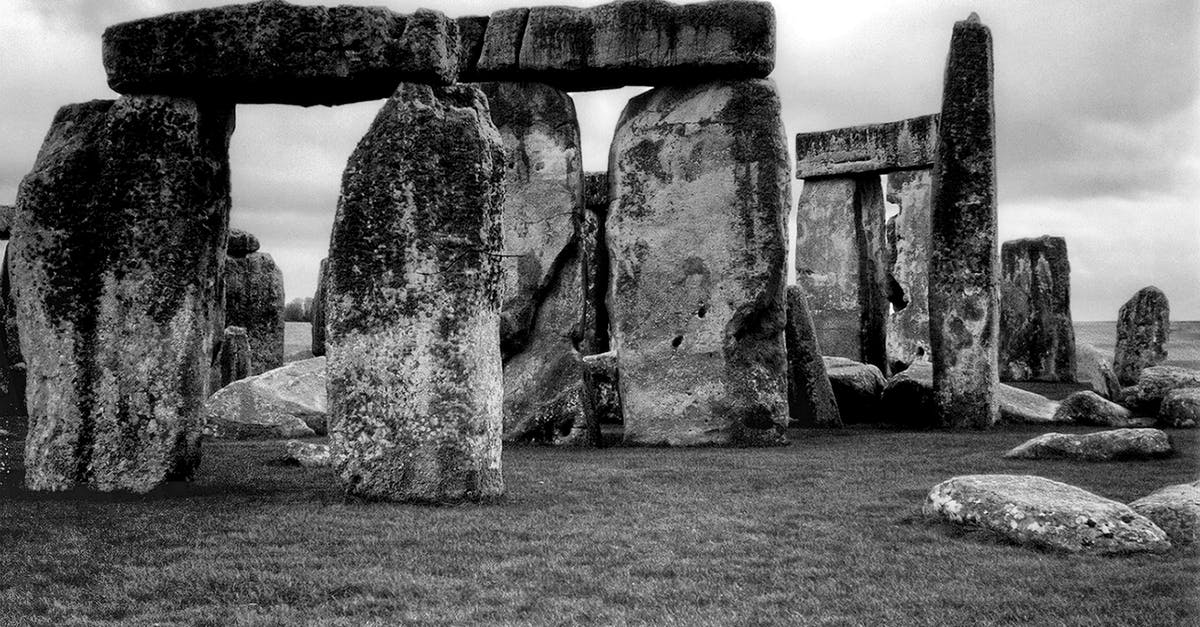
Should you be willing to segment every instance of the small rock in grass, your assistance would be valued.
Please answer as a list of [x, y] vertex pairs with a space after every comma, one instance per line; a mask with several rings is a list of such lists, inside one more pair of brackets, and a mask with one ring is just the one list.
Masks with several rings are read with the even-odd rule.
[[1132, 413], [1127, 409], [1104, 398], [1095, 392], [1088, 390], [1084, 390], [1072, 394], [1064, 399], [1055, 415], [1055, 420], [1062, 422], [1072, 422], [1083, 425], [1111, 427], [1129, 427], [1132, 421]]
[[1035, 459], [1063, 459], [1085, 461], [1143, 460], [1165, 457], [1175, 453], [1169, 437], [1159, 429], [1120, 429], [1084, 434], [1047, 433], [1027, 441], [1005, 453], [1004, 458]]

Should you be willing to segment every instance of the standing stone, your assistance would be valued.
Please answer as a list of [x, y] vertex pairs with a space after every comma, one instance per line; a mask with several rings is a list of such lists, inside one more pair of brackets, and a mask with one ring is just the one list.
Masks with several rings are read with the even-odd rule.
[[283, 313], [285, 302], [282, 273], [268, 253], [256, 252], [240, 258], [231, 257], [226, 260], [224, 276], [225, 291], [224, 324], [246, 328], [251, 352], [251, 374], [257, 374], [280, 367], [284, 360], [284, 343], [285, 323]]
[[487, 101], [477, 88], [461, 85], [444, 88], [401, 82], [349, 159], [331, 239], [330, 270], [326, 303], [330, 425], [337, 474], [348, 492], [365, 498], [420, 502], [485, 501], [502, 495], [501, 442], [503, 386], [499, 336], [501, 218], [504, 173], [502, 139], [490, 119]]
[[1140, 290], [1120, 308], [1117, 326], [1117, 337], [1113, 368], [1121, 384], [1126, 386], [1136, 384], [1142, 369], [1159, 364], [1167, 358], [1166, 345], [1169, 339], [1170, 328], [1169, 303], [1164, 293], [1156, 287], [1148, 286]]
[[0, 487], [22, 485], [24, 481], [24, 443], [28, 422], [25, 397], [25, 364], [20, 349], [20, 340], [16, 322], [16, 304], [12, 294], [12, 283], [10, 273], [10, 262], [11, 246], [5, 250], [0, 266]]
[[320, 261], [316, 291], [312, 302], [311, 323], [311, 351], [314, 357], [324, 356], [326, 352], [326, 308], [325, 303], [328, 283], [329, 261], [327, 258]]
[[973, 12], [968, 20], [955, 23], [946, 68], [936, 165], [934, 172], [930, 267], [929, 274], [930, 335], [933, 357], [935, 398], [940, 426], [986, 428], [997, 422], [999, 414], [996, 400], [999, 305], [997, 275], [995, 143], [992, 45], [990, 31]]
[[881, 182], [878, 175], [868, 174], [834, 178], [805, 180], [798, 204], [796, 244], [796, 260], [797, 282], [804, 290], [817, 334], [818, 343], [825, 355], [842, 357], [874, 365], [887, 373], [885, 327], [887, 317], [885, 208]]
[[223, 388], [233, 382], [252, 376], [251, 365], [251, 351], [246, 329], [235, 326], [230, 326], [225, 329], [220, 351], [220, 387]]
[[229, 213], [228, 137], [233, 127], [232, 108], [155, 95], [69, 105], [59, 110], [31, 173], [22, 181], [12, 244], [12, 273], [23, 351], [28, 363], [30, 430], [26, 445], [26, 486], [38, 490], [64, 490], [81, 484], [102, 490], [148, 491], [165, 480], [190, 478], [198, 464], [205, 382], [209, 364], [213, 312]]
[[900, 207], [900, 212], [889, 221], [888, 299], [893, 307], [886, 324], [886, 340], [889, 365], [895, 370], [901, 365], [907, 367], [917, 361], [929, 363], [930, 358], [928, 288], [932, 177], [930, 168], [888, 174], [887, 201]]
[[842, 422], [806, 302], [803, 290], [800, 286], [788, 286], [787, 291], [787, 325], [785, 334], [788, 364], [788, 375], [789, 407], [792, 426], [841, 427]]
[[999, 362], [1001, 380], [1067, 382], [1075, 382], [1075, 341], [1070, 309], [1070, 269], [1065, 241], [1062, 237], [1044, 236], [1004, 242], [1001, 248], [1001, 306]]
[[789, 168], [777, 95], [771, 81], [717, 81], [688, 87], [654, 89], [631, 99], [621, 116], [610, 155], [612, 201], [607, 225], [611, 259], [610, 308], [614, 347], [617, 353], [627, 443], [693, 445], [771, 445], [785, 442], [784, 429], [788, 420], [785, 343], [785, 219], [789, 194]]
[[506, 154], [503, 229], [501, 347], [504, 360], [504, 439], [519, 440], [552, 424], [570, 434], [572, 424], [582, 426], [584, 419], [582, 400], [583, 371], [576, 345], [581, 341], [584, 291], [579, 251], [579, 229], [583, 216], [583, 180], [578, 122], [572, 98], [565, 92], [539, 83], [486, 83], [479, 85], [489, 101], [491, 117], [502, 137]]

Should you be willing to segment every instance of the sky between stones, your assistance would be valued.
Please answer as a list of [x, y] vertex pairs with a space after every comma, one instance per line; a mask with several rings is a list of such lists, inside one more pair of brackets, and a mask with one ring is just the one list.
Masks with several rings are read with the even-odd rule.
[[[1000, 240], [1048, 234], [1066, 237], [1072, 269], [1072, 310], [1076, 320], [1113, 320], [1120, 305], [1142, 286], [1154, 284], [1166, 291], [1175, 320], [1200, 320], [1200, 39], [1200, 4], [1190, 0], [943, 0], [864, 0], [851, 3], [781, 0], [774, 2], [777, 19], [777, 65], [772, 77], [780, 90], [787, 135], [899, 119], [938, 111], [951, 25], [976, 10], [993, 32], [995, 50]], [[253, 231], [284, 272], [288, 299], [313, 294], [319, 259], [325, 257], [344, 164], [383, 101], [335, 107], [239, 106], [232, 150], [234, 226]], [[5, 0], [0, 15], [0, 205], [14, 202], [19, 181], [30, 169], [56, 109], [63, 104], [117, 96], [106, 87], [99, 40], [106, 25], [167, 12], [231, 3], [221, 0], [132, 0], [125, 2], [86, 0]], [[626, 100], [643, 89], [573, 94], [581, 123], [585, 170], [604, 170], [614, 127]], [[586, 6], [600, 3], [580, 0], [362, 0], [406, 13], [423, 6], [454, 16], [486, 14], [501, 8], [547, 4]], [[350, 0], [292, 0], [298, 4], [354, 3]]]

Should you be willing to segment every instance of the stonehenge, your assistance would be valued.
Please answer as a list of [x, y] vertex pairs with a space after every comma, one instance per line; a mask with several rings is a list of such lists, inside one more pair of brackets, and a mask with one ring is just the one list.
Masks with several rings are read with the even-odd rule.
[[1121, 385], [1127, 386], [1136, 384], [1143, 369], [1160, 364], [1167, 356], [1166, 346], [1170, 333], [1170, 311], [1168, 299], [1162, 291], [1153, 285], [1140, 290], [1121, 307], [1118, 314], [1116, 347], [1114, 356], [1113, 369]]
[[1070, 268], [1065, 240], [1061, 237], [1043, 236], [1004, 242], [1001, 248], [999, 364], [1000, 380], [1074, 382], [1076, 352], [1070, 305]]
[[[251, 374], [258, 374], [283, 365], [285, 324], [283, 315], [285, 298], [282, 272], [268, 253], [258, 252], [258, 241], [253, 235], [234, 229], [227, 250], [223, 280], [225, 290], [223, 308], [224, 324], [245, 328], [249, 343]], [[224, 386], [229, 381], [221, 381]]]

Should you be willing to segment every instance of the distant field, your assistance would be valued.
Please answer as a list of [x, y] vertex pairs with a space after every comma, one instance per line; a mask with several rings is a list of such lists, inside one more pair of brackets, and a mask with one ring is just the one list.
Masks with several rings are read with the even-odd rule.
[[306, 322], [286, 322], [285, 326], [285, 361], [293, 361], [311, 358], [311, 324]]
[[[1200, 370], [1200, 321], [1172, 321], [1170, 337], [1167, 346], [1168, 356], [1165, 364]], [[1090, 344], [1111, 357], [1115, 349], [1116, 333], [1116, 321], [1076, 321], [1074, 325], [1077, 344]]]

